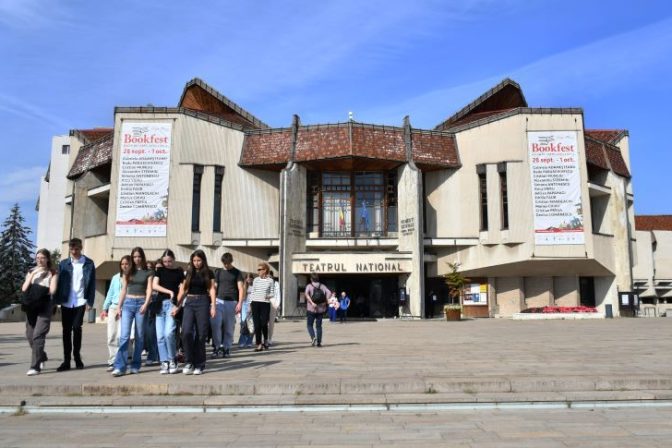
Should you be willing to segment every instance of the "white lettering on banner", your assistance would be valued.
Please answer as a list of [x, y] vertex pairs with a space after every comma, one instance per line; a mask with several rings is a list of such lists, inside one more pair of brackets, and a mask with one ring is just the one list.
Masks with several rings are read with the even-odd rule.
[[168, 205], [168, 193], [170, 158], [172, 123], [140, 123], [122, 122], [119, 162], [119, 174], [115, 236], [146, 237], [161, 237], [166, 236]]
[[576, 131], [563, 131], [533, 132], [529, 131], [528, 135], [529, 155], [534, 212], [535, 245], [571, 245], [584, 244], [584, 230], [577, 136]]

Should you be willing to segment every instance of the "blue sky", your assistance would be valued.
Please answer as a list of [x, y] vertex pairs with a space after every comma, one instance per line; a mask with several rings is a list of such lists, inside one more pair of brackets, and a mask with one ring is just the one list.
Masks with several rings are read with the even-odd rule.
[[201, 78], [272, 126], [287, 126], [296, 112], [304, 123], [345, 121], [350, 110], [358, 121], [399, 125], [407, 113], [415, 127], [431, 128], [507, 76], [520, 83], [530, 106], [583, 106], [587, 128], [624, 128], [630, 131], [635, 204], [637, 214], [672, 214], [672, 202], [659, 196], [672, 164], [672, 145], [661, 137], [670, 128], [672, 95], [672, 3], [665, 1], [529, 1], [525, 0], [383, 1], [167, 1], [0, 0], [0, 179], [0, 220], [5, 218], [12, 203], [18, 200], [31, 227], [36, 223], [34, 207], [39, 188], [39, 177], [47, 168], [51, 135], [64, 134], [70, 129], [112, 125], [114, 106], [176, 106], [185, 83], [193, 77]]

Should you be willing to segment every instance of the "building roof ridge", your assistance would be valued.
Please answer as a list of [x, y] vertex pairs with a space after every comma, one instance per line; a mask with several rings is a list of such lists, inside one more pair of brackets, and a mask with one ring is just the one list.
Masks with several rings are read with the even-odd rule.
[[269, 128], [270, 126], [229, 98], [224, 95], [216, 89], [200, 78], [196, 77], [186, 83], [179, 101], [178, 103], [178, 107], [184, 107], [182, 106], [187, 90], [194, 85], [200, 87], [219, 101], [249, 122], [261, 128]]

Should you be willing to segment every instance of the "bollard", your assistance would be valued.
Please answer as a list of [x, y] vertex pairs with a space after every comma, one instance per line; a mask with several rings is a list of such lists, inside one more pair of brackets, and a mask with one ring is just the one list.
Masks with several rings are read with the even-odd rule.
[[95, 308], [91, 308], [88, 312], [88, 323], [95, 323], [96, 321], [96, 310]]

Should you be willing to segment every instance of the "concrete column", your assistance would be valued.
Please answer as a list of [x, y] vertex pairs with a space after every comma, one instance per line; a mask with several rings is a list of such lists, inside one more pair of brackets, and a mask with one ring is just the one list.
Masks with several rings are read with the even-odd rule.
[[423, 224], [422, 205], [423, 201], [422, 192], [422, 172], [411, 162], [400, 168], [398, 178], [398, 204], [399, 228], [399, 251], [412, 253], [412, 271], [407, 278], [400, 276], [400, 287], [406, 287], [410, 297], [410, 312], [412, 316], [419, 318], [424, 316], [424, 263]]

